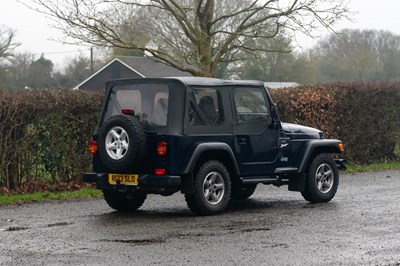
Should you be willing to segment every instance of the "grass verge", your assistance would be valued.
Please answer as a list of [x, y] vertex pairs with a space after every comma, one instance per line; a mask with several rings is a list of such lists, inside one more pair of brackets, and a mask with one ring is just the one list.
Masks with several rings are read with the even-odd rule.
[[347, 170], [345, 171], [349, 173], [358, 172], [364, 172], [381, 171], [397, 169], [400, 169], [400, 162], [390, 162], [388, 163], [375, 163], [367, 165], [350, 165], [352, 164], [347, 165]]
[[92, 189], [86, 189], [81, 190], [69, 192], [70, 191], [62, 192], [40, 192], [23, 194], [5, 195], [0, 195], [0, 205], [7, 205], [24, 203], [37, 202], [44, 202], [50, 200], [64, 200], [84, 198], [94, 197], [98, 197], [102, 195], [102, 193], [100, 190]]

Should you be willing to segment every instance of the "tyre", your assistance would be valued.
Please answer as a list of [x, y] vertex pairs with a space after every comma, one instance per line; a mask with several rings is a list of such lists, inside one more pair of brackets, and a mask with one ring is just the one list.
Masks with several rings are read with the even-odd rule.
[[208, 161], [201, 165], [195, 176], [194, 185], [194, 194], [185, 194], [185, 199], [189, 208], [195, 213], [199, 215], [214, 215], [223, 212], [227, 207], [230, 201], [231, 187], [231, 183], [229, 173], [223, 164], [218, 161]]
[[130, 193], [125, 193], [114, 191], [110, 191], [106, 190], [108, 191], [103, 191], [104, 198], [108, 205], [112, 208], [118, 211], [124, 212], [127, 211], [134, 211], [138, 209], [138, 208], [142, 206], [147, 196], [147, 195], [143, 193], [138, 191]]
[[99, 155], [104, 165], [113, 171], [122, 172], [128, 170], [134, 170], [138, 168], [142, 161], [145, 155], [146, 145], [146, 135], [143, 127], [137, 117], [125, 115], [118, 115], [112, 117], [103, 124], [99, 131], [98, 147], [99, 151]]
[[312, 161], [310, 165], [308, 173], [306, 179], [305, 190], [301, 193], [304, 199], [312, 203], [316, 203], [329, 202], [336, 194], [339, 182], [339, 173], [335, 161], [327, 154], [318, 154]]
[[246, 199], [253, 195], [253, 194], [255, 191], [257, 185], [246, 185], [246, 186], [239, 184], [233, 184], [232, 187], [231, 199], [240, 200]]

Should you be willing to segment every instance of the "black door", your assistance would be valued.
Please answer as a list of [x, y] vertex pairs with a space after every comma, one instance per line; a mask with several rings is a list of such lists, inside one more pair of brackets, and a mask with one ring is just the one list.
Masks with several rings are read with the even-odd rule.
[[233, 104], [234, 115], [236, 122], [233, 127], [235, 142], [236, 155], [239, 163], [239, 168], [242, 176], [252, 176], [267, 175], [273, 173], [277, 154], [277, 130], [272, 125], [272, 120], [270, 110], [270, 103], [268, 99], [264, 88], [241, 87], [233, 90], [232, 100]]

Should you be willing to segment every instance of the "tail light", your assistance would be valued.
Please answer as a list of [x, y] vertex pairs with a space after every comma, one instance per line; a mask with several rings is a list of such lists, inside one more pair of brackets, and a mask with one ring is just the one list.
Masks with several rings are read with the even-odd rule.
[[122, 114], [129, 115], [133, 115], [134, 117], [135, 113], [134, 110], [130, 109], [122, 109], [121, 112]]
[[167, 143], [163, 141], [159, 142], [158, 141], [157, 148], [157, 152], [158, 156], [163, 157], [165, 157], [167, 153]]
[[97, 142], [92, 140], [89, 143], [88, 149], [90, 154], [94, 155], [97, 154], [98, 148]]
[[155, 174], [158, 175], [165, 175], [166, 171], [165, 169], [155, 169]]

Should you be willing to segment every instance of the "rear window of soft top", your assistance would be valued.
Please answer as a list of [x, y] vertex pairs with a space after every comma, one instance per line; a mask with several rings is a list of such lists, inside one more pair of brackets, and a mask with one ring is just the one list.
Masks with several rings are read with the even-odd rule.
[[102, 122], [107, 121], [110, 117], [121, 114], [121, 110], [126, 109], [133, 110], [135, 114], [144, 125], [161, 127], [167, 125], [168, 113], [169, 87], [167, 84], [155, 84], [148, 83], [144, 84], [120, 85], [113, 87], [107, 100], [104, 116]]

